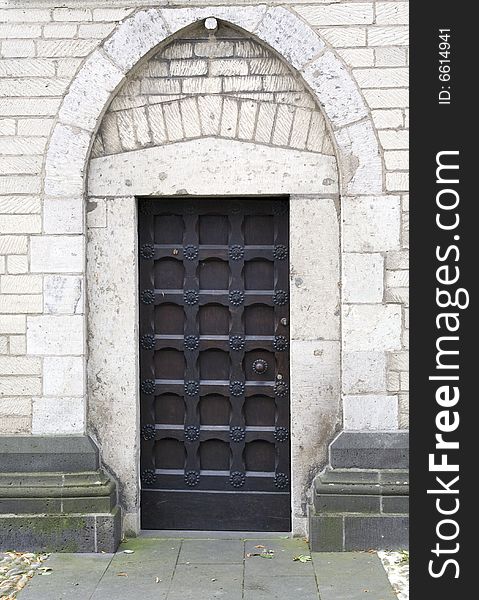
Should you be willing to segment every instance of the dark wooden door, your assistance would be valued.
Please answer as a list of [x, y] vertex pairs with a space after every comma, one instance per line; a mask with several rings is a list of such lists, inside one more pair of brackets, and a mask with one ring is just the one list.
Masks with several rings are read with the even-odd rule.
[[288, 204], [284, 199], [206, 199], [139, 200], [139, 241], [140, 355], [142, 528], [149, 529], [290, 531], [289, 371]]

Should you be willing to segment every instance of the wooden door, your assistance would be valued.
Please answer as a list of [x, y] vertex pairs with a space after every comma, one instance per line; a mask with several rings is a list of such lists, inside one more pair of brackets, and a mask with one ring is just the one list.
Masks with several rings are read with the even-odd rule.
[[142, 528], [149, 529], [290, 531], [289, 365], [288, 204], [284, 199], [206, 199], [139, 200], [140, 397], [141, 401], [141, 484]]

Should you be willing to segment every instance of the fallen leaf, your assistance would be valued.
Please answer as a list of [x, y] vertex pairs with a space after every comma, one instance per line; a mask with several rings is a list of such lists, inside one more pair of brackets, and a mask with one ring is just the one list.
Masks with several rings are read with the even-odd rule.
[[260, 549], [264, 549], [267, 548], [263, 545], [256, 545], [255, 548]]
[[312, 560], [311, 556], [309, 555], [301, 555], [303, 554], [296, 556], [293, 559], [293, 561], [296, 561], [304, 563], [309, 562]]

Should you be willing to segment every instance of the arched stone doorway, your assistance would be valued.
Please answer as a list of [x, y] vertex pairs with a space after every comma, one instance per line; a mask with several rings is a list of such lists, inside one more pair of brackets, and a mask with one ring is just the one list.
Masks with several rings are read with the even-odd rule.
[[[247, 7], [210, 9], [168, 9], [140, 11], [125, 21], [87, 62], [76, 77], [60, 111], [60, 120], [52, 135], [45, 170], [45, 207], [69, 206], [77, 220], [68, 231], [50, 232], [72, 234], [72, 243], [83, 243], [83, 198], [89, 151], [94, 146], [89, 172], [88, 292], [89, 300], [88, 334], [90, 351], [88, 401], [91, 430], [100, 443], [103, 460], [119, 480], [127, 528], [138, 529], [137, 414], [137, 355], [131, 344], [137, 336], [135, 196], [201, 195], [222, 196], [232, 194], [231, 180], [221, 175], [235, 162], [234, 194], [289, 194], [291, 201], [292, 323], [297, 360], [292, 347], [293, 530], [304, 533], [307, 490], [312, 478], [326, 459], [328, 444], [340, 424], [340, 344], [352, 352], [356, 348], [346, 340], [359, 332], [349, 329], [341, 335], [339, 285], [340, 281], [339, 206], [357, 196], [377, 194], [382, 190], [381, 158], [367, 110], [359, 92], [339, 60], [304, 22], [282, 8]], [[276, 117], [283, 103], [260, 98], [230, 97], [229, 108], [240, 115], [244, 105], [255, 113], [255, 127], [241, 137], [239, 116], [235, 135], [221, 136], [221, 118], [206, 136], [200, 106], [214, 116], [218, 94], [196, 94], [197, 126], [202, 135], [186, 135], [183, 113], [189, 98], [176, 98], [162, 108], [163, 125], [159, 119], [144, 133], [147, 144], [143, 143], [133, 125], [133, 136], [126, 147], [118, 130], [119, 150], [108, 155], [105, 129], [93, 145], [93, 139], [109, 102], [133, 67], [140, 69], [170, 35], [181, 40], [184, 27], [212, 15], [248, 32], [272, 47], [298, 72], [297, 81], [305, 81], [328, 118], [325, 123], [315, 107], [295, 106], [286, 144], [274, 144], [275, 128], [282, 122], [273, 120], [268, 144], [255, 137], [267, 127], [266, 115], [273, 103]], [[130, 375], [125, 390], [117, 388], [113, 373], [119, 369], [118, 360], [109, 365], [106, 356], [111, 350], [122, 355], [122, 366]], [[290, 143], [297, 113], [308, 117], [308, 134], [298, 126], [298, 142]], [[308, 146], [310, 125], [315, 118], [319, 124], [321, 147]], [[154, 138], [164, 127], [168, 138], [159, 145]], [[201, 168], [191, 169], [191, 154], [199, 155]], [[117, 320], [117, 329], [109, 335], [104, 326]], [[324, 283], [324, 296], [318, 297], [318, 279]], [[342, 233], [354, 239], [354, 224]], [[338, 158], [339, 176], [331, 150], [334, 146]], [[176, 124], [181, 133], [168, 139]], [[195, 118], [188, 122], [189, 131], [195, 131]], [[125, 132], [129, 117], [122, 117], [122, 127]], [[118, 264], [113, 278], [112, 260]], [[221, 115], [227, 101], [222, 98]], [[317, 238], [318, 228], [324, 235]], [[93, 97], [85, 97], [93, 89]]]

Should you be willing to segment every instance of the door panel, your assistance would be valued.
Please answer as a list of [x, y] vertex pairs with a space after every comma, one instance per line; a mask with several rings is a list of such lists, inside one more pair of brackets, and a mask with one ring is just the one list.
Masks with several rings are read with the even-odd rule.
[[148, 200], [139, 199], [141, 470], [142, 528], [150, 529], [244, 530], [290, 531], [289, 365], [288, 204], [284, 199], [248, 199]]

